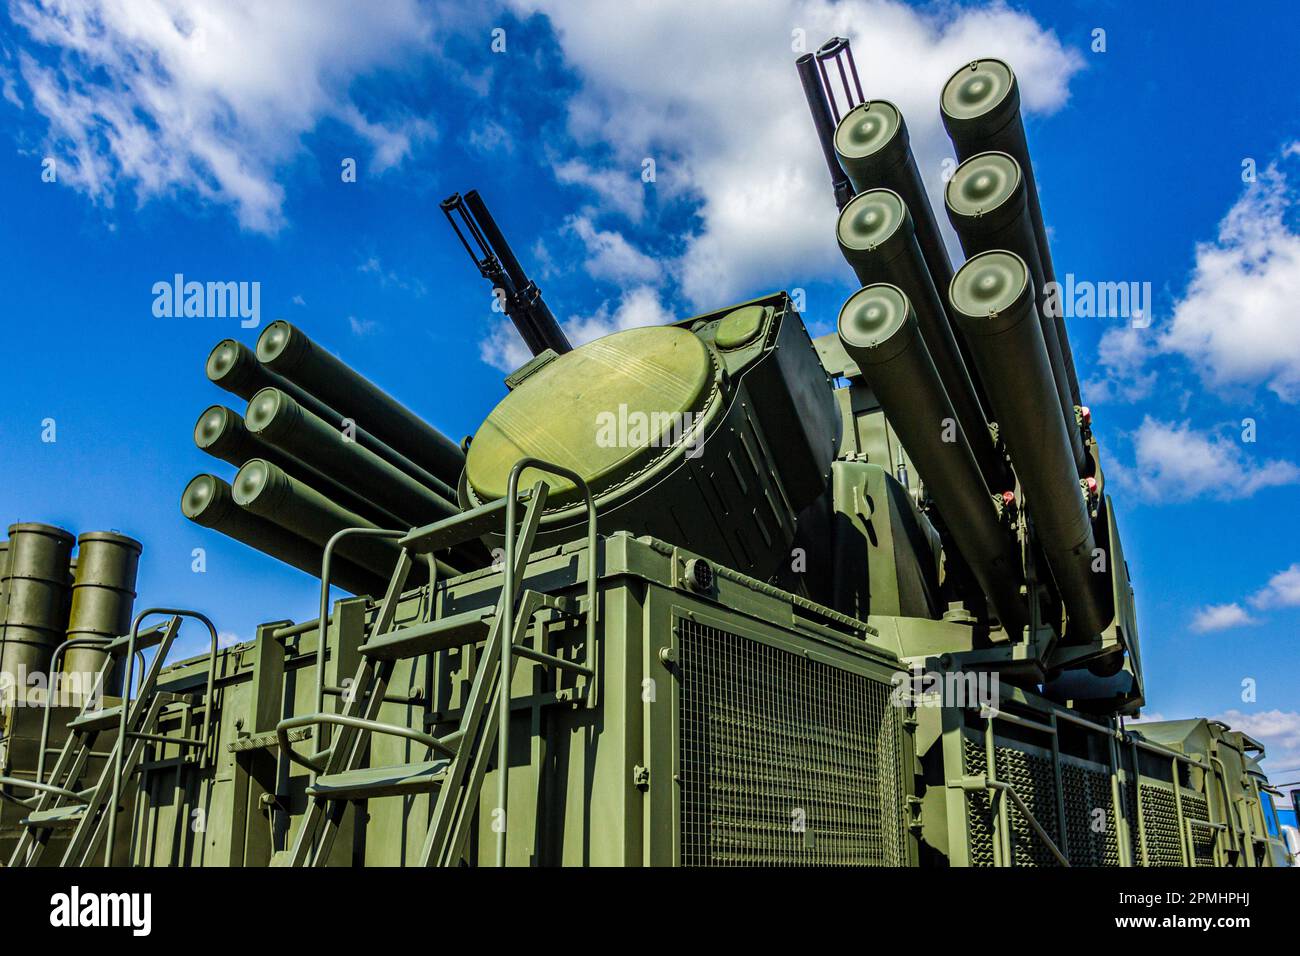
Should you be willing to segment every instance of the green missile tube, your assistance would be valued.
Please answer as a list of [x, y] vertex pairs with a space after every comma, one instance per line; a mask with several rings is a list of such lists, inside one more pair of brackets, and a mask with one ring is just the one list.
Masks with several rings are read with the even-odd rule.
[[[313, 577], [319, 578], [321, 572], [322, 548], [240, 507], [235, 503], [230, 485], [220, 478], [210, 474], [199, 474], [188, 483], [182, 495], [181, 509], [185, 517], [199, 525], [219, 532], [245, 545], [277, 559]], [[331, 583], [354, 594], [382, 595], [387, 584], [385, 577], [360, 568], [339, 554], [332, 561]]]
[[[294, 478], [265, 459], [253, 459], [240, 468], [232, 484], [233, 498], [239, 506], [323, 548], [335, 533], [345, 528], [376, 528], [375, 524], [330, 500], [304, 482]], [[394, 540], [364, 536], [345, 538], [336, 551], [368, 571], [386, 578], [390, 576], [396, 564], [399, 549]], [[412, 584], [420, 583], [422, 569], [418, 564], [412, 575]], [[439, 575], [459, 573], [440, 563]]]
[[[287, 394], [322, 420], [341, 428], [345, 417], [325, 402], [262, 364], [252, 350], [233, 339], [224, 339], [214, 347], [207, 360], [206, 371], [208, 378], [219, 386], [247, 401], [263, 388], [274, 387]], [[449, 484], [401, 454], [356, 423], [352, 429], [356, 442], [450, 500], [455, 500], [454, 481]]]
[[847, 352], [857, 363], [934, 498], [959, 549], [1008, 633], [1018, 639], [1029, 618], [1020, 591], [1023, 580], [1020, 563], [1007, 528], [1002, 525], [992, 496], [988, 493], [975, 457], [924, 340], [918, 317], [906, 294], [896, 285], [880, 283], [864, 287], [848, 299], [838, 315], [838, 334]]
[[[102, 531], [84, 533], [77, 538], [77, 564], [72, 591], [67, 637], [72, 638], [96, 638], [108, 641], [129, 632], [136, 591], [137, 572], [142, 546], [138, 540], [113, 532]], [[87, 646], [76, 646], [65, 651], [61, 666], [64, 674], [98, 674], [106, 659], [106, 653]]]
[[400, 525], [403, 519], [382, 508], [355, 490], [252, 434], [247, 429], [243, 416], [226, 406], [214, 405], [204, 410], [196, 423], [194, 437], [196, 446], [210, 455], [238, 467], [254, 457], [271, 461], [292, 475], [301, 478], [344, 506], [384, 526]]
[[880, 187], [891, 190], [901, 197], [912, 217], [915, 237], [937, 289], [945, 289], [952, 278], [953, 270], [911, 149], [909, 133], [901, 113], [895, 105], [885, 100], [874, 100], [859, 105], [845, 115], [837, 126], [834, 139], [836, 153], [857, 194]]
[[1095, 538], [1063, 421], [1059, 415], [1043, 414], [1043, 409], [1056, 407], [1056, 387], [1036, 310], [1031, 274], [1024, 260], [1013, 253], [999, 250], [978, 254], [961, 267], [954, 279], [949, 294], [982, 376], [988, 386], [1001, 435], [1009, 449], [1041, 545], [1068, 615], [1067, 636], [1072, 643], [1092, 640], [1111, 620], [1108, 575], [1093, 572]]
[[982, 409], [970, 375], [937, 290], [928, 271], [915, 236], [913, 220], [903, 199], [896, 192], [881, 188], [858, 193], [843, 209], [836, 224], [839, 247], [863, 286], [890, 282], [905, 293], [919, 324], [923, 339], [989, 490], [998, 492], [1013, 485], [991, 436], [986, 411]]
[[458, 506], [426, 487], [357, 443], [345, 440], [342, 433], [299, 404], [289, 394], [274, 388], [265, 388], [250, 400], [243, 422], [250, 437], [271, 446], [350, 487], [364, 489], [369, 500], [413, 527], [459, 514]]
[[72, 535], [60, 528], [40, 523], [19, 523], [9, 526], [9, 566], [5, 577], [6, 605], [3, 651], [0, 670], [17, 682], [23, 669], [27, 674], [47, 672], [54, 648], [65, 639], [69, 608], [69, 584], [68, 571], [74, 539]]
[[457, 484], [465, 463], [465, 456], [459, 445], [316, 343], [287, 321], [279, 320], [266, 327], [258, 338], [256, 356], [264, 365], [351, 419], [392, 448], [452, 487]]
[[1085, 449], [1075, 410], [1076, 402], [1070, 391], [1069, 373], [1065, 364], [1057, 321], [1042, 309], [1042, 299], [1046, 284], [1027, 201], [1028, 194], [1020, 165], [1012, 155], [999, 152], [984, 152], [971, 157], [958, 166], [945, 189], [945, 205], [948, 217], [968, 258], [985, 251], [1004, 249], [1021, 257], [1030, 270], [1037, 295], [1039, 319], [1057, 387], [1058, 396], [1078, 474], [1082, 477], [1086, 471]]
[[[960, 163], [981, 152], [994, 151], [1011, 155], [1020, 166], [1024, 177], [1027, 204], [1045, 282], [1056, 282], [1055, 272], [1021, 115], [1018, 82], [1010, 66], [998, 59], [986, 58], [971, 62], [958, 70], [947, 81], [941, 95], [941, 118]], [[1081, 405], [1079, 387], [1064, 317], [1055, 317], [1072, 405]]]

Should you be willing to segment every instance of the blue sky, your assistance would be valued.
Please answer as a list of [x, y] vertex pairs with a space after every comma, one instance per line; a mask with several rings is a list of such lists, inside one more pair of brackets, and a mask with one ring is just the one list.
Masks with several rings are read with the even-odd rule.
[[[0, 291], [6, 344], [0, 422], [0, 515], [86, 530], [113, 527], [144, 540], [141, 599], [208, 609], [223, 631], [247, 640], [260, 620], [313, 615], [315, 599], [309, 578], [184, 521], [176, 504], [187, 479], [201, 471], [231, 472], [192, 447], [191, 427], [206, 404], [243, 405], [204, 381], [202, 359], [220, 337], [255, 338], [234, 319], [154, 318], [152, 284], [172, 278], [261, 282], [261, 323], [289, 318], [455, 438], [471, 433], [503, 393], [502, 373], [522, 351], [436, 209], [446, 193], [479, 187], [574, 338], [716, 308], [778, 288], [804, 288], [813, 333], [827, 332], [853, 281], [833, 242], [834, 212], [793, 69], [793, 43], [849, 34], [868, 93], [903, 107], [927, 186], [938, 196], [947, 151], [936, 108], [947, 73], [977, 55], [1001, 55], [1017, 69], [1056, 269], [1084, 280], [1151, 282], [1155, 309], [1148, 329], [1121, 319], [1071, 319], [1073, 350], [1099, 433], [1137, 593], [1151, 713], [1224, 715], [1272, 742], [1275, 772], [1300, 767], [1300, 689], [1296, 632], [1300, 617], [1300, 321], [1300, 237], [1292, 204], [1300, 168], [1293, 7], [1279, 2], [1224, 15], [1213, 4], [1155, 5], [817, 3], [598, 5], [529, 0], [459, 6], [400, 0], [366, 12], [342, 2], [203, 5], [182, 0], [45, 5], [13, 0], [0, 15], [0, 209]], [[205, 574], [190, 571], [194, 547], [208, 550]], [[357, 182], [341, 181], [344, 159], [357, 160]], [[44, 419], [55, 419], [57, 441], [41, 441]], [[42, 182], [44, 159], [53, 158], [57, 182]]]

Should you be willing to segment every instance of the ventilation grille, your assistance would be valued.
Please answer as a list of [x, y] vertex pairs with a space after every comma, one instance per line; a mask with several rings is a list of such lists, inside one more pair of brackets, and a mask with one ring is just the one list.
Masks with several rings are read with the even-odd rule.
[[890, 684], [684, 619], [679, 622], [680, 704], [681, 863], [686, 866], [809, 865], [899, 866], [906, 862], [899, 713], [890, 703]]
[[[995, 778], [1010, 784], [1021, 797], [1032, 814], [1058, 847], [1060, 843], [1055, 783], [1051, 759], [1015, 748], [995, 746]], [[994, 794], [988, 791], [969, 793], [967, 804], [971, 862], [972, 866], [994, 866], [995, 862], [993, 838], [995, 809]], [[1007, 802], [1013, 860], [1016, 866], [1058, 866], [1055, 856], [1012, 800]], [[984, 774], [986, 765], [983, 746], [968, 738], [962, 738], [967, 775]]]
[[1172, 790], [1150, 784], [1143, 783], [1140, 788], [1143, 835], [1146, 848], [1146, 864], [1151, 867], [1175, 867], [1183, 865], [1177, 808]]
[[[1219, 832], [1213, 827], [1192, 825], [1190, 831], [1194, 865], [1200, 867], [1213, 867], [1215, 863], [1214, 853]], [[1182, 801], [1184, 815], [1187, 820], [1208, 824], [1209, 820], [1208, 804], [1204, 798], [1187, 790], [1182, 790]]]

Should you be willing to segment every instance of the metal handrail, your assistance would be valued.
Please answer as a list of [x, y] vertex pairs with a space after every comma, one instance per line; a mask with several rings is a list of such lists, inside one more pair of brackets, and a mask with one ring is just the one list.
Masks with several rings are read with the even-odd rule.
[[320, 774], [324, 768], [320, 758], [328, 756], [332, 748], [309, 756], [293, 751], [288, 735], [290, 730], [321, 723], [334, 724], [368, 732], [400, 737], [425, 745], [449, 757], [455, 755], [456, 749], [439, 738], [411, 728], [346, 715], [321, 712], [287, 718], [277, 724], [276, 733], [280, 748], [291, 760]]
[[[44, 771], [49, 735], [49, 731], [52, 708], [53, 692], [53, 679], [47, 692], [43, 707], [41, 736], [37, 760], [37, 781], [44, 781]], [[98, 638], [70, 638], [57, 646], [51, 657], [50, 674], [56, 676], [59, 672], [59, 664], [64, 653], [69, 648], [75, 646], [102, 646], [108, 642]], [[96, 691], [103, 692], [105, 679], [112, 666], [111, 656], [100, 669]], [[84, 714], [86, 704], [93, 700], [93, 694], [83, 705], [81, 710]]]
[[[115, 843], [116, 819], [120, 797], [123, 757], [127, 741], [128, 714], [132, 709], [129, 695], [134, 671], [135, 647], [142, 621], [150, 616], [166, 614], [175, 617], [187, 617], [197, 620], [209, 630], [210, 648], [204, 703], [204, 720], [201, 740], [210, 740], [211, 719], [214, 706], [213, 697], [216, 663], [219, 641], [216, 627], [206, 615], [192, 610], [161, 607], [153, 607], [139, 612], [133, 621], [128, 641], [127, 660], [127, 672], [123, 683], [124, 695], [119, 715], [118, 739], [115, 744], [111, 800], [106, 812], [108, 828], [105, 855], [105, 867], [111, 867]], [[158, 652], [161, 656], [170, 649], [169, 645], [160, 647]], [[154, 666], [159, 666], [162, 661], [156, 661]]]
[[587, 654], [593, 654], [597, 608], [596, 587], [597, 518], [593, 495], [587, 482], [573, 470], [533, 457], [524, 457], [515, 463], [510, 473], [507, 486], [504, 568], [504, 577], [501, 604], [505, 616], [500, 666], [500, 692], [498, 698], [498, 806], [503, 820], [497, 834], [497, 866], [505, 866], [507, 843], [508, 773], [511, 673], [515, 620], [515, 557], [518, 496], [518, 486], [523, 471], [528, 468], [570, 480], [583, 493], [587, 514], [588, 573], [587, 578]]
[[[997, 790], [1008, 795], [1029, 823], [1036, 833], [1062, 866], [1071, 867], [1070, 863], [1025, 803], [1020, 795], [1010, 783], [988, 778], [985, 774], [976, 776], [964, 776], [956, 781], [949, 781], [947, 786], [959, 788], [965, 791], [974, 791]], [[1011, 866], [1011, 861], [1007, 860], [1004, 865]]]
[[23, 800], [5, 792], [2, 788], [8, 786], [19, 786], [36, 791], [52, 793], [80, 803], [87, 803], [85, 791], [75, 791], [34, 780], [29, 780], [8, 776], [0, 776], [0, 797], [18, 805], [30, 808], [34, 808], [33, 798]]
[[[42, 727], [38, 757], [37, 780], [44, 780], [44, 767], [48, 746], [50, 719], [53, 696], [52, 681], [43, 706]], [[94, 638], [71, 638], [58, 645], [52, 655], [50, 667], [51, 676], [58, 673], [58, 665], [65, 650], [74, 646], [90, 646], [103, 647], [112, 643], [112, 639]], [[98, 690], [103, 691], [106, 676], [112, 663], [110, 658], [99, 673]], [[135, 651], [136, 657], [141, 667], [141, 687], [143, 680], [143, 651]], [[85, 702], [80, 712], [85, 713]]]
[[[343, 528], [330, 537], [323, 550], [318, 625], [318, 644], [316, 652], [316, 709], [318, 713], [324, 711], [324, 669], [329, 619], [329, 597], [332, 559], [335, 546], [347, 536], [386, 538], [401, 538], [408, 532], [396, 530], [360, 527]], [[436, 582], [436, 561], [429, 560], [430, 585]]]

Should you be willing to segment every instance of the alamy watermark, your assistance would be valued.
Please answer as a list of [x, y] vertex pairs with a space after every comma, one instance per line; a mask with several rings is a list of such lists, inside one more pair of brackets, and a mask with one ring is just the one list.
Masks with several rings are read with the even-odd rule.
[[603, 411], [597, 414], [595, 440], [597, 447], [610, 448], [685, 447], [687, 459], [698, 457], [702, 451], [703, 428], [699, 415], [689, 412], [648, 412], [629, 409], [625, 403], [620, 403], [616, 411]]
[[177, 273], [170, 282], [164, 280], [153, 283], [152, 290], [154, 298], [152, 310], [155, 317], [162, 318], [182, 317], [211, 318], [239, 317], [242, 328], [256, 328], [260, 323], [260, 281], [186, 281], [182, 273]]
[[915, 664], [909, 671], [898, 671], [891, 675], [891, 705], [898, 707], [943, 707], [976, 708], [995, 712], [1001, 695], [998, 672], [953, 670], [939, 671], [926, 671], [921, 664]]
[[1076, 279], [1074, 273], [1066, 273], [1064, 283], [1054, 281], [1046, 284], [1042, 306], [1043, 313], [1048, 316], [1066, 318], [1097, 318], [1130, 319], [1134, 328], [1145, 328], [1151, 325], [1152, 289], [1150, 281], [1096, 282]]

